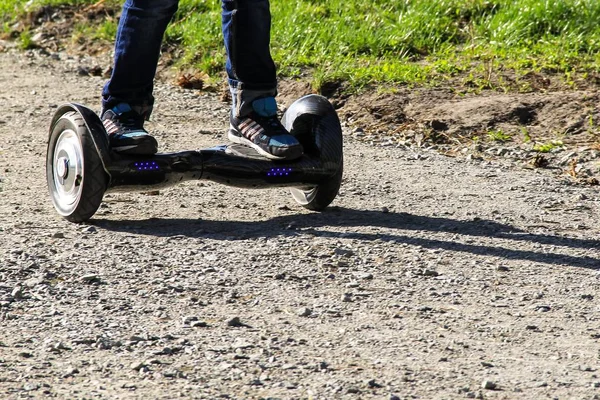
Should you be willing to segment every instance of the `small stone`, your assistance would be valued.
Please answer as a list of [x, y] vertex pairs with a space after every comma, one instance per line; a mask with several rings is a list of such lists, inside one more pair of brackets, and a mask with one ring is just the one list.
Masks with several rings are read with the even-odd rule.
[[354, 253], [352, 250], [340, 248], [336, 248], [334, 251], [334, 254], [339, 256], [348, 257], [349, 257], [355, 254]]
[[357, 137], [361, 137], [365, 135], [365, 132], [363, 128], [358, 127], [353, 130], [352, 134]]
[[423, 276], [432, 277], [438, 277], [439, 275], [438, 271], [426, 269], [423, 272]]
[[481, 385], [482, 388], [488, 390], [494, 390], [497, 388], [497, 384], [495, 382], [487, 380], [484, 380]]
[[311, 315], [312, 314], [312, 310], [310, 308], [304, 307], [300, 307], [296, 312], [297, 315], [301, 317], [307, 317]]
[[175, 369], [171, 369], [163, 372], [163, 376], [169, 378], [176, 378], [180, 376], [182, 376], [182, 374], [179, 370]]
[[138, 371], [145, 367], [146, 365], [144, 362], [140, 361], [135, 361], [130, 365], [130, 369], [137, 371]]
[[87, 274], [89, 275], [85, 275], [80, 278], [81, 280], [82, 281], [86, 283], [98, 283], [100, 282], [100, 278], [95, 274]]
[[240, 318], [238, 317], [234, 317], [227, 321], [227, 326], [232, 327], [250, 327], [250, 326], [242, 322]]
[[370, 388], [379, 388], [384, 387], [381, 384], [377, 383], [375, 379], [372, 379], [367, 382], [367, 386]]
[[344, 302], [352, 302], [352, 294], [350, 293], [344, 293], [342, 296], [341, 301]]
[[83, 229], [82, 228], [82, 233], [93, 233], [97, 232], [97, 228], [93, 226], [88, 226]]
[[497, 267], [497, 271], [504, 272], [508, 272], [510, 270], [507, 266], [501, 265]]
[[430, 123], [431, 128], [436, 131], [445, 131], [449, 129], [449, 127], [447, 123], [443, 121], [433, 119]]
[[526, 328], [526, 330], [538, 330], [539, 328], [535, 325], [527, 325]]
[[372, 280], [374, 277], [372, 273], [357, 273], [353, 275], [358, 279], [365, 280]]
[[329, 368], [329, 364], [327, 362], [323, 361], [317, 363], [315, 369], [317, 371], [324, 371], [328, 369]]
[[17, 286], [12, 290], [11, 295], [14, 299], [18, 300], [23, 298], [23, 292], [21, 287], [19, 286]]
[[198, 321], [198, 317], [194, 316], [186, 316], [182, 318], [182, 321], [184, 325], [191, 325], [192, 322]]
[[389, 211], [390, 211], [388, 207], [383, 206], [382, 208], [381, 206], [381, 212], [385, 214], [385, 213], [389, 213]]
[[145, 341], [146, 339], [140, 336], [136, 335], [132, 335], [129, 339], [132, 343], [136, 343]]
[[202, 327], [200, 328], [208, 327], [208, 323], [204, 321], [193, 321], [190, 325], [190, 327], [196, 328], [197, 327]]
[[31, 391], [38, 390], [40, 387], [40, 385], [35, 383], [27, 383], [23, 385], [23, 390], [27, 391]]
[[77, 368], [71, 367], [72, 368], [68, 368], [63, 375], [63, 378], [66, 378], [71, 377], [80, 372], [79, 371]]
[[57, 232], [53, 234], [52, 233], [51, 238], [59, 239], [61, 239], [65, 238], [65, 237], [64, 233], [60, 232]]

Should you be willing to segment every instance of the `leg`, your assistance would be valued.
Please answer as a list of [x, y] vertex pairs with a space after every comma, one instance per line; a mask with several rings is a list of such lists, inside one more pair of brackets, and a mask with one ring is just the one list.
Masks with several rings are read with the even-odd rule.
[[163, 36], [167, 26], [177, 9], [179, 0], [127, 0], [123, 7], [123, 11], [119, 23], [115, 47], [114, 69], [111, 78], [106, 84], [103, 91], [103, 109], [109, 109], [120, 103], [128, 103], [141, 115], [147, 119], [151, 112], [154, 99], [152, 94], [153, 88], [153, 82], [156, 71]]
[[235, 116], [246, 115], [252, 111], [251, 104], [253, 100], [263, 97], [274, 97], [277, 92], [276, 69], [270, 53], [270, 39], [271, 17], [268, 0], [222, 0], [222, 25], [227, 55], [226, 68], [233, 99], [233, 111]]
[[270, 38], [271, 20], [269, 0], [222, 0], [222, 26], [227, 56], [226, 66], [232, 98], [232, 110], [230, 120], [230, 128], [228, 136], [231, 141], [252, 147], [260, 154], [268, 158], [291, 160], [299, 158], [303, 151], [302, 146], [294, 136], [290, 135], [277, 118], [277, 109], [275, 98], [277, 92], [276, 69], [270, 53]]

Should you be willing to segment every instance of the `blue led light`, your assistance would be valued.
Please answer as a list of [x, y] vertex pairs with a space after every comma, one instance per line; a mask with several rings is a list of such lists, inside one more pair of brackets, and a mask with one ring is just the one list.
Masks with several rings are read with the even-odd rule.
[[269, 177], [273, 176], [274, 177], [280, 176], [279, 177], [285, 176], [289, 176], [293, 171], [293, 168], [270, 168], [267, 172], [267, 176]]
[[160, 170], [160, 167], [157, 162], [153, 161], [148, 161], [150, 162], [135, 162], [133, 165], [137, 171], [156, 171]]

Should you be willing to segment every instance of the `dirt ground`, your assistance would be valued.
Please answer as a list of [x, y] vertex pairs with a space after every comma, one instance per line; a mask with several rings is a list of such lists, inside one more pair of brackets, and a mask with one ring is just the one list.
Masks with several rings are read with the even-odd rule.
[[[325, 213], [310, 212], [298, 207], [285, 189], [246, 191], [210, 183], [190, 182], [152, 194], [134, 193], [107, 194], [99, 211], [88, 224], [71, 224], [57, 216], [49, 198], [44, 173], [48, 124], [59, 103], [75, 101], [97, 108], [103, 78], [85, 74], [98, 60], [71, 57], [64, 53], [16, 52], [7, 49], [0, 57], [0, 398], [36, 398], [359, 399], [543, 399], [600, 398], [600, 274], [600, 197], [597, 186], [598, 158], [588, 120], [597, 120], [598, 94], [591, 92], [459, 95], [446, 90], [407, 90], [369, 99], [337, 99], [345, 136], [345, 176], [339, 196]], [[156, 85], [157, 106], [149, 128], [158, 137], [162, 151], [203, 148], [224, 142], [228, 106], [215, 94], [181, 89], [166, 82]], [[490, 127], [542, 136], [548, 130], [570, 131], [569, 144], [536, 159], [530, 143], [481, 143], [451, 139], [471, 136]], [[302, 91], [282, 90], [281, 104]]]

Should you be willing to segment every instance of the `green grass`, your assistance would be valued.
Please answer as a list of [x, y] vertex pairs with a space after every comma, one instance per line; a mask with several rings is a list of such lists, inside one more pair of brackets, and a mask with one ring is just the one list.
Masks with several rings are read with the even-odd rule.
[[503, 131], [499, 129], [497, 130], [489, 130], [487, 134], [490, 140], [492, 141], [504, 143], [507, 142], [512, 141], [512, 135]]
[[[298, 1], [271, 1], [273, 18], [272, 53], [282, 75], [294, 76], [309, 70], [316, 86], [333, 81], [343, 81], [356, 88], [369, 84], [381, 83], [434, 85], [457, 81], [470, 89], [531, 90], [531, 83], [525, 78], [529, 72], [555, 75], [566, 85], [574, 86], [589, 75], [600, 71], [600, 2], [596, 0], [408, 0], [399, 1], [379, 0], [296, 0]], [[179, 12], [167, 33], [166, 42], [183, 49], [178, 64], [182, 67], [194, 66], [214, 76], [223, 70], [224, 58], [220, 27], [220, 2], [216, 0], [181, 0]], [[72, 4], [76, 5], [93, 4], [97, 0], [33, 0], [30, 4], [20, 0], [0, 0], [0, 11], [4, 17], [4, 30], [19, 15], [26, 11], [43, 5]], [[113, 20], [93, 26], [78, 26], [78, 34], [110, 41], [115, 31]], [[105, 3], [118, 8], [119, 0], [109, 0]]]

